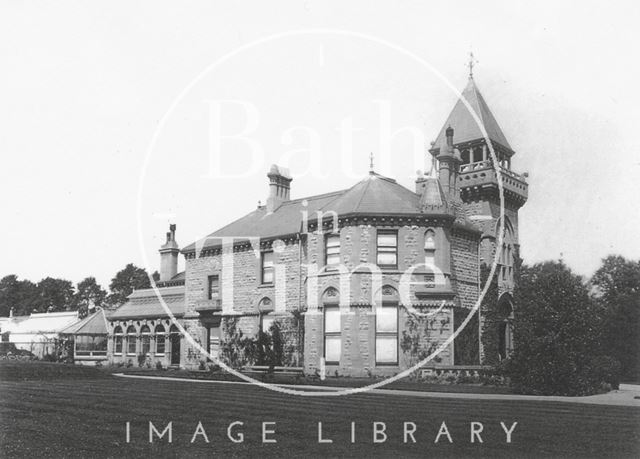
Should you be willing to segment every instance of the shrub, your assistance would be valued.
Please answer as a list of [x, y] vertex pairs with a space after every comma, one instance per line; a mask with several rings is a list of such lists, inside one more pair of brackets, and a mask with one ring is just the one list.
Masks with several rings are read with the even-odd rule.
[[163, 370], [163, 366], [161, 361], [156, 361], [156, 362], [155, 366], [157, 370]]
[[580, 277], [575, 275], [561, 262], [547, 262], [523, 269], [520, 284], [516, 290], [516, 306], [514, 325], [514, 352], [503, 364], [504, 374], [511, 378], [512, 387], [519, 393], [546, 395], [590, 395], [603, 390], [603, 383], [615, 387], [618, 381], [619, 364], [613, 359], [604, 356], [599, 333], [601, 321], [599, 310], [589, 296], [587, 290]]
[[137, 358], [138, 367], [142, 368], [144, 365], [146, 361], [146, 355], [144, 354], [139, 354], [138, 353]]
[[126, 364], [126, 368], [129, 368], [133, 366], [133, 363], [132, 359], [128, 359]]

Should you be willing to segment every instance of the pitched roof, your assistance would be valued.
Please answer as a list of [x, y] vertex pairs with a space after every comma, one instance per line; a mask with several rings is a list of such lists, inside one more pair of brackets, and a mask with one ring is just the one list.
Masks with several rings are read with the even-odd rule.
[[81, 334], [90, 335], [107, 334], [107, 321], [104, 309], [99, 308], [96, 312], [86, 317], [81, 321], [71, 325], [61, 331], [62, 334]]
[[[383, 215], [423, 214], [419, 195], [399, 184], [394, 180], [372, 172], [349, 189], [285, 202], [272, 213], [268, 213], [264, 205], [259, 208], [202, 239], [185, 247], [183, 253], [195, 251], [196, 246], [200, 249], [221, 244], [218, 238], [232, 236], [238, 238], [248, 237], [273, 238], [302, 232], [302, 217], [305, 210], [310, 219], [316, 216], [316, 211], [328, 212], [333, 211], [341, 216], [354, 214]], [[434, 208], [427, 213], [439, 214], [438, 210]]]
[[[154, 317], [169, 317], [169, 315], [157, 296], [154, 289], [146, 289], [136, 290], [128, 297], [127, 302], [117, 309], [109, 316], [109, 320]], [[185, 312], [185, 286], [180, 286], [164, 287], [158, 289], [166, 305], [174, 316], [179, 317], [183, 316]]]
[[445, 130], [450, 126], [454, 129], [454, 143], [457, 144], [474, 140], [483, 139], [484, 137], [476, 121], [463, 101], [465, 99], [482, 123], [490, 139], [495, 142], [508, 149], [513, 151], [500, 127], [495, 119], [482, 95], [478, 89], [473, 78], [470, 78], [467, 85], [462, 93], [462, 97], [456, 103], [435, 141], [434, 145], [439, 146], [444, 144], [446, 140]]
[[13, 334], [28, 334], [51, 333], [59, 333], [64, 329], [78, 321], [78, 316], [77, 311], [64, 311], [66, 312], [44, 313], [33, 313], [27, 318], [18, 322], [9, 323], [4, 331], [9, 331]]

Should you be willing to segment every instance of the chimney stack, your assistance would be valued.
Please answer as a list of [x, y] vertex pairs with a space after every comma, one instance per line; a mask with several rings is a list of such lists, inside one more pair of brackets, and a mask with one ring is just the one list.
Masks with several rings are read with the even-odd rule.
[[457, 197], [458, 189], [457, 179], [458, 175], [459, 167], [462, 161], [458, 150], [454, 148], [453, 143], [454, 129], [450, 126], [445, 130], [446, 138], [444, 145], [440, 146], [436, 157], [439, 164], [439, 177], [440, 183], [447, 196], [451, 198]]
[[280, 167], [274, 164], [267, 175], [269, 179], [269, 196], [266, 204], [267, 212], [270, 213], [274, 212], [284, 202], [289, 201], [290, 197], [290, 184], [292, 180], [288, 170], [286, 168]]
[[160, 273], [160, 282], [170, 281], [177, 273], [178, 257], [180, 250], [175, 238], [176, 225], [171, 223], [169, 227], [170, 231], [166, 233], [166, 241], [159, 250], [161, 260]]

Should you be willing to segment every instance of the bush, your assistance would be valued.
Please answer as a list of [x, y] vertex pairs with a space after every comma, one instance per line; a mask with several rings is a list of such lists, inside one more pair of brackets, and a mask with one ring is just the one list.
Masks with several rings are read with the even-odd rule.
[[163, 366], [161, 361], [156, 361], [156, 364], [155, 365], [157, 370], [163, 370]]
[[520, 284], [516, 290], [516, 306], [514, 325], [514, 352], [502, 365], [505, 375], [511, 378], [512, 386], [516, 392], [540, 395], [565, 395], [578, 396], [598, 393], [608, 386], [616, 387], [618, 383], [619, 365], [614, 359], [604, 356], [599, 333], [601, 321], [599, 310], [590, 298], [586, 287], [579, 276], [574, 275], [562, 262], [547, 262], [523, 269]]
[[137, 359], [138, 367], [142, 368], [144, 365], [146, 361], [146, 355], [144, 354], [139, 354], [137, 357]]

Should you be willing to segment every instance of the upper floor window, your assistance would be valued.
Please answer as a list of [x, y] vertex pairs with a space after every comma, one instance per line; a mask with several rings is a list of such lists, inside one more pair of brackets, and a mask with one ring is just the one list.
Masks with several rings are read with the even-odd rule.
[[397, 231], [380, 230], [377, 235], [377, 264], [380, 266], [393, 267], [397, 267]]
[[262, 252], [261, 259], [261, 282], [264, 284], [270, 284], [274, 282], [274, 254], [272, 250], [268, 252]]
[[219, 297], [219, 275], [212, 275], [208, 277], [208, 299], [215, 299]]
[[426, 231], [425, 236], [424, 253], [425, 251], [425, 266], [435, 266], [435, 258], [436, 244], [435, 242], [436, 238], [434, 230], [430, 229]]
[[337, 234], [331, 234], [326, 237], [325, 242], [325, 265], [335, 265], [340, 263], [340, 236]]

